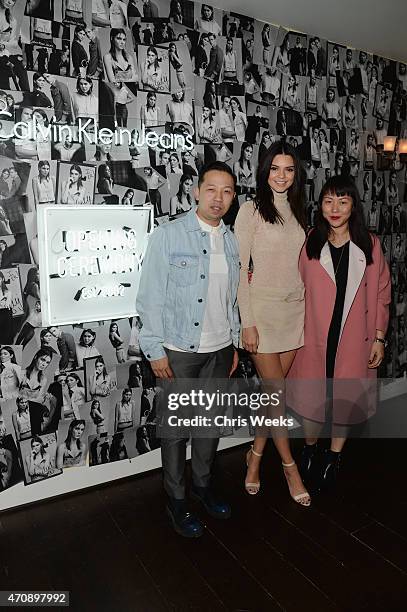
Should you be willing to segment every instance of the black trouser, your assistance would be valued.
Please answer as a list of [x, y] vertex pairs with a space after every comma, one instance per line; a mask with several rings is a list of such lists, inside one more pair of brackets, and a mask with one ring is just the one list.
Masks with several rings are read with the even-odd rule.
[[154, 215], [155, 217], [163, 215], [162, 209], [161, 206], [161, 194], [159, 190], [157, 189], [149, 189], [149, 195], [150, 201], [154, 206]]
[[[219, 378], [228, 378], [232, 366], [234, 350], [232, 344], [225, 348], [211, 353], [187, 353], [166, 349], [170, 366], [176, 378], [206, 379]], [[188, 438], [171, 438], [161, 438], [161, 449], [164, 485], [165, 490], [170, 497], [176, 499], [185, 499], [185, 474], [186, 450]], [[208, 487], [210, 483], [212, 465], [216, 454], [219, 438], [191, 438], [191, 463], [193, 484], [197, 487]]]
[[18, 345], [23, 345], [23, 349], [33, 337], [35, 333], [35, 329], [34, 328], [30, 323], [26, 322], [25, 322], [19, 333], [17, 338], [15, 342], [17, 346]]
[[115, 106], [116, 114], [116, 121], [118, 126], [126, 128], [127, 127], [128, 113], [127, 105], [125, 104], [120, 103], [116, 102]]

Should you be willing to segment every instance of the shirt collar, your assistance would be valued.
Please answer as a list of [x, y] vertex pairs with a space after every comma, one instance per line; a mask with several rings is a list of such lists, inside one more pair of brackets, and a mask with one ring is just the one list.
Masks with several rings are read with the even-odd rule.
[[[196, 214], [197, 207], [193, 206], [191, 209], [182, 219], [186, 227], [186, 231], [202, 231], [203, 227], [201, 226], [200, 221]], [[222, 219], [219, 226], [223, 234], [227, 233], [227, 228]], [[213, 227], [208, 225], [208, 227]], [[209, 230], [208, 231], [209, 234]]]

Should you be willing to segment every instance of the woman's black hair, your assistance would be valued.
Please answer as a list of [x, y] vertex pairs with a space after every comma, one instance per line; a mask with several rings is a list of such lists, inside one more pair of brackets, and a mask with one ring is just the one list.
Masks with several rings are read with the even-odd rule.
[[[114, 60], [117, 61], [116, 50], [114, 43], [114, 39], [116, 36], [120, 34], [124, 34], [127, 39], [127, 34], [125, 30], [122, 28], [111, 28], [110, 33], [110, 53]], [[125, 49], [122, 50], [122, 55], [125, 61], [128, 61], [128, 57], [127, 53]]]
[[75, 171], [80, 175], [77, 182], [78, 184], [78, 188], [80, 188], [83, 186], [83, 182], [84, 180], [81, 166], [77, 164], [73, 164], [70, 169], [69, 171], [70, 173], [74, 170]]
[[0, 287], [4, 294], [8, 289], [7, 288], [7, 286], [6, 281], [4, 275], [2, 271], [0, 269]]
[[148, 107], [148, 103], [149, 101], [152, 97], [156, 98], [156, 93], [152, 91], [148, 92], [147, 91], [146, 102], [146, 107]]
[[[80, 95], [84, 95], [89, 96], [92, 94], [93, 90], [93, 81], [90, 77], [86, 76], [85, 77], [81, 76], [78, 76], [76, 84], [76, 90]], [[86, 80], [90, 86], [90, 88], [87, 94], [83, 94], [80, 90], [80, 81], [82, 80]]]
[[[241, 146], [241, 148], [240, 155], [238, 161], [239, 165], [243, 170], [244, 155], [247, 149], [251, 147], [253, 151], [253, 146], [250, 142], [244, 141]], [[252, 168], [252, 165], [250, 161], [251, 160], [247, 160], [247, 165], [251, 172]]]
[[31, 439], [31, 448], [33, 447], [33, 443], [39, 443], [41, 446], [40, 452], [42, 457], [44, 457], [46, 453], [46, 450], [47, 444], [44, 444], [44, 442], [38, 435], [34, 435]]
[[322, 200], [328, 194], [332, 194], [339, 197], [344, 196], [348, 196], [352, 198], [352, 211], [349, 220], [349, 229], [350, 239], [364, 252], [366, 259], [366, 264], [369, 265], [373, 263], [372, 251], [373, 245], [372, 237], [367, 228], [365, 221], [360, 197], [358, 189], [353, 179], [349, 176], [340, 175], [329, 178], [322, 188], [318, 203], [318, 209], [315, 216], [315, 227], [309, 235], [306, 244], [306, 252], [309, 259], [319, 259], [323, 247], [329, 238], [330, 228], [328, 221], [322, 216]]
[[78, 387], [83, 387], [83, 384], [79, 376], [74, 372], [68, 372], [67, 375], [67, 380], [68, 378], [72, 378], [75, 380]]
[[50, 164], [48, 160], [40, 160], [38, 164], [38, 178], [39, 182], [42, 182], [43, 179], [40, 173], [41, 169], [47, 165], [50, 171]]
[[149, 45], [146, 52], [146, 57], [148, 53], [153, 53], [156, 57], [155, 61], [154, 59], [155, 68], [157, 69], [159, 66], [160, 61], [156, 47], [153, 45]]
[[[71, 450], [72, 437], [73, 429], [79, 425], [81, 425], [85, 428], [86, 424], [84, 419], [74, 419], [70, 422], [69, 426], [66, 439], [65, 440], [65, 444], [68, 449]], [[83, 445], [79, 438], [76, 442], [77, 449], [80, 450]]]
[[95, 365], [95, 376], [96, 374], [96, 367], [98, 363], [101, 363], [103, 366], [103, 372], [102, 370], [103, 379], [106, 379], [108, 375], [106, 367], [104, 360], [102, 356], [98, 356], [95, 360], [94, 367]]
[[[33, 371], [36, 366], [37, 359], [44, 357], [49, 357], [51, 361], [53, 356], [51, 348], [47, 347], [42, 347], [37, 351], [33, 357], [31, 362], [26, 369], [26, 378], [29, 379]], [[44, 374], [42, 371], [38, 371], [37, 379], [40, 384]]]
[[[101, 145], [97, 144], [96, 147], [95, 155], [94, 156], [96, 161], [101, 161], [102, 153], [101, 149]], [[107, 161], [111, 161], [111, 154], [107, 152], [106, 157]]]
[[109, 163], [110, 162], [108, 162], [100, 165], [99, 164], [98, 171], [98, 175], [97, 188], [99, 193], [106, 193], [105, 189], [105, 185], [104, 181], [107, 180], [112, 182], [112, 186], [114, 184], [113, 181], [112, 177], [110, 175], [110, 179], [106, 174], [106, 170], [108, 167], [111, 173], [111, 169]]
[[130, 393], [130, 395], [132, 395], [132, 391], [131, 388], [127, 387], [125, 387], [122, 391], [122, 396], [121, 401], [123, 401], [124, 397], [124, 395]]
[[[14, 350], [10, 346], [4, 345], [3, 347], [2, 345], [0, 350], [6, 350], [10, 355], [10, 362], [14, 364], [17, 364], [16, 358]], [[0, 361], [0, 374], [5, 368], [1, 362]]]
[[[232, 96], [230, 97], [230, 101], [231, 103], [233, 99], [236, 103], [237, 103], [239, 112], [242, 112], [242, 108], [241, 104], [239, 100], [236, 96]], [[234, 115], [233, 108], [232, 110], [232, 114]]]
[[[96, 338], [96, 332], [89, 328], [83, 330], [80, 336], [79, 343], [80, 346], [93, 346]], [[93, 336], [93, 340], [91, 344], [87, 345], [84, 344], [84, 337], [85, 333], [87, 333]]]
[[[182, 191], [184, 183], [188, 180], [194, 181], [193, 180], [193, 178], [190, 173], [183, 173], [181, 176], [179, 184], [179, 188], [177, 192], [176, 196], [181, 205], [183, 193]], [[186, 196], [186, 197], [190, 206], [192, 207], [192, 198], [189, 192]]]
[[273, 192], [268, 182], [270, 171], [274, 158], [278, 155], [286, 155], [292, 157], [294, 164], [294, 181], [287, 193], [288, 199], [292, 213], [302, 228], [306, 229], [305, 192], [305, 172], [295, 148], [293, 147], [284, 140], [280, 140], [270, 146], [268, 150], [261, 159], [257, 172], [257, 182], [256, 195], [254, 199], [255, 208], [266, 222], [273, 223], [283, 223], [283, 220], [275, 206]]
[[109, 330], [109, 336], [112, 333], [113, 329], [112, 329], [115, 324], [117, 330], [116, 334], [117, 332], [120, 336], [119, 329], [117, 321], [113, 321], [110, 323]]
[[47, 115], [44, 110], [43, 110], [39, 108], [35, 108], [33, 112], [33, 116], [35, 112], [36, 113], [40, 115], [41, 115], [44, 120], [44, 124], [47, 128], [49, 124], [49, 120]]

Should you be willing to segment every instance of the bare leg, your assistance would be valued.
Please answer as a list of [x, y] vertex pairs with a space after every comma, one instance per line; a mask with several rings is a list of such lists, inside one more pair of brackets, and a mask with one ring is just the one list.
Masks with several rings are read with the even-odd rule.
[[313, 421], [303, 418], [303, 425], [305, 440], [307, 445], [311, 445], [315, 444], [318, 440], [323, 426], [323, 424], [318, 422]]
[[[295, 351], [289, 351], [279, 354], [276, 353], [272, 354], [260, 353], [251, 355], [260, 378], [265, 381], [273, 381], [273, 390], [275, 385], [284, 386], [284, 379], [290, 368], [295, 356]], [[296, 465], [285, 467], [284, 471], [290, 491], [291, 496], [295, 496], [306, 493], [305, 488], [303, 484]], [[274, 437], [274, 442], [283, 464], [290, 464], [294, 462], [290, 447], [288, 436], [280, 434]], [[254, 483], [259, 481], [259, 472], [260, 458], [252, 453], [248, 459], [249, 464], [246, 481]], [[253, 447], [254, 451], [259, 454], [263, 452], [267, 439], [267, 437], [255, 436]], [[285, 413], [285, 406], [277, 406], [278, 414], [272, 414], [276, 417]], [[305, 497], [304, 502], [310, 503]], [[267, 382], [264, 384], [267, 388]]]
[[338, 453], [342, 451], [344, 445], [349, 434], [349, 426], [336, 424], [333, 424], [332, 429], [331, 450]]

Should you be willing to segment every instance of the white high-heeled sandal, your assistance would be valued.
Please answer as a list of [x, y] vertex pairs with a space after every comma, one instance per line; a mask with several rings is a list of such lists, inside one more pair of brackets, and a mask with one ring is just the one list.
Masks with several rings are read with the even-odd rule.
[[[297, 495], [293, 495], [291, 492], [290, 486], [288, 482], [286, 474], [285, 474], [291, 498], [297, 503], [302, 506], [307, 507], [311, 506], [311, 498], [308, 492], [306, 491]], [[294, 460], [293, 462], [287, 464], [283, 462], [282, 463], [283, 469], [284, 469], [292, 467], [297, 464]]]
[[[245, 481], [245, 489], [249, 495], [255, 495], [259, 492], [260, 488], [260, 481], [259, 481], [255, 483], [246, 483]], [[248, 468], [249, 466], [249, 458], [251, 454], [252, 454], [258, 457], [262, 457], [262, 453], [257, 453], [253, 448], [253, 444], [250, 449], [247, 451], [246, 456], [246, 464]]]

